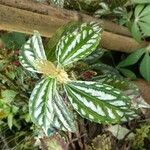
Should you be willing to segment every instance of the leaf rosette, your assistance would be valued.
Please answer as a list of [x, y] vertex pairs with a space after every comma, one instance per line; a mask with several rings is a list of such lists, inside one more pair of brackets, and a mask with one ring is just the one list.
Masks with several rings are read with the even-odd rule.
[[72, 111], [65, 101], [63, 100], [64, 98], [60, 93], [60, 87], [66, 94], [66, 96], [75, 110], [83, 117], [92, 121], [99, 123], [115, 123], [126, 120], [134, 118], [136, 113], [135, 109], [132, 109], [131, 103], [131, 99], [119, 90], [109, 85], [98, 82], [86, 81], [81, 81], [71, 80], [68, 74], [65, 70], [73, 63], [81, 59], [85, 59], [89, 55], [97, 48], [101, 39], [102, 28], [98, 24], [94, 22], [84, 23], [75, 28], [72, 32], [68, 32], [63, 36], [60, 39], [56, 47], [56, 56], [57, 62], [52, 62], [47, 59], [42, 42], [42, 40], [38, 32], [35, 32], [31, 38], [23, 45], [20, 51], [20, 62], [24, 68], [35, 73], [43, 74], [43, 78], [34, 88], [29, 100], [29, 112], [31, 116], [33, 122], [44, 130], [45, 134], [48, 135], [48, 130], [52, 128], [61, 130], [66, 131], [75, 132], [77, 129], [74, 115]]

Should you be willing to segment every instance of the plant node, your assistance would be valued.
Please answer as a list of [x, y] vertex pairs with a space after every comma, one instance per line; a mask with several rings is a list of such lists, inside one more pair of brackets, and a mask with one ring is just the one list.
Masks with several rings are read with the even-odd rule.
[[47, 60], [37, 59], [34, 64], [35, 64], [34, 67], [41, 73], [47, 76], [50, 76], [58, 79], [56, 80], [63, 84], [64, 83], [68, 81], [69, 80], [67, 72], [66, 72], [62, 69], [57, 67], [51, 62]]

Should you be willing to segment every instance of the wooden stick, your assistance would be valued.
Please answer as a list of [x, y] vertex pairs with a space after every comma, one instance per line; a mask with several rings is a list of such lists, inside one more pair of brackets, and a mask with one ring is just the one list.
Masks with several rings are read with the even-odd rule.
[[[63, 25], [72, 20], [75, 21], [88, 21], [95, 20], [95, 18], [88, 16], [83, 14], [81, 15], [77, 12], [70, 11], [51, 7], [43, 4], [35, 3], [30, 0], [23, 0], [25, 1], [17, 0], [11, 0], [8, 4], [8, 0], [0, 0], [0, 29], [11, 31], [21, 32], [29, 34], [33, 34], [33, 30], [38, 30], [41, 34], [43, 36], [47, 37], [51, 37], [60, 26]], [[138, 43], [133, 39], [129, 37], [112, 33], [107, 31], [104, 31], [102, 35], [102, 45], [104, 48], [112, 50], [125, 52], [129, 53], [139, 48], [147, 45], [148, 44], [144, 42], [140, 44]], [[16, 4], [17, 8], [16, 9], [14, 4]], [[122, 31], [121, 29], [119, 32]], [[41, 5], [41, 10], [40, 8]]]
[[135, 81], [132, 81], [137, 85], [141, 92], [141, 94], [145, 101], [150, 104], [150, 82], [147, 82], [141, 79], [139, 79]]
[[33, 12], [40, 13], [38, 14], [48, 15], [52, 17], [53, 18], [59, 18], [65, 21], [65, 20], [84, 21], [93, 21], [102, 22], [106, 31], [108, 31], [119, 34], [129, 36], [131, 36], [130, 33], [127, 28], [118, 25], [112, 22], [107, 20], [103, 20], [92, 17], [91, 16], [80, 13], [79, 13], [76, 11], [70, 11], [68, 10], [55, 8], [50, 6], [51, 5], [46, 5], [41, 3], [37, 3], [32, 0], [0, 0], [0, 4], [7, 6], [8, 6], [21, 9], [26, 10]]
[[104, 48], [112, 50], [117, 51], [123, 52], [130, 53], [136, 50], [137, 49], [147, 46], [148, 43], [144, 42], [139, 43], [141, 44], [138, 43], [133, 39], [129, 37], [116, 34], [110, 32], [106, 32], [104, 31], [102, 35], [102, 45]]

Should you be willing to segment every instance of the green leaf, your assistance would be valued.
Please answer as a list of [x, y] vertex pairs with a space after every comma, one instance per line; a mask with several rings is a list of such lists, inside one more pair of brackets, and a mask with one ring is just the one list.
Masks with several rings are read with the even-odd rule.
[[65, 104], [62, 100], [62, 99], [58, 94], [56, 90], [56, 80], [49, 77], [47, 77], [37, 84], [34, 89], [29, 100], [29, 112], [31, 116], [32, 121], [43, 129], [46, 135], [48, 135], [49, 129], [52, 128], [56, 128], [61, 130], [73, 132], [76, 130], [74, 121], [73, 116]]
[[132, 65], [138, 62], [139, 59], [141, 58], [145, 51], [143, 50], [145, 49], [139, 49], [137, 50], [128, 56], [125, 60], [121, 61], [118, 65], [118, 67], [124, 67]]
[[[150, 36], [150, 25], [148, 23], [140, 22], [139, 23], [139, 24], [141, 28], [141, 29], [145, 35]], [[149, 18], [150, 20], [150, 17]]]
[[25, 42], [25, 34], [16, 32], [11, 32], [13, 33], [8, 33], [3, 35], [1, 38], [4, 43], [5, 43], [5, 47], [8, 49], [17, 49], [21, 48], [21, 47]]
[[104, 75], [112, 74], [115, 75], [120, 76], [120, 75], [119, 71], [115, 68], [109, 65], [99, 62], [100, 63], [92, 64], [89, 68], [93, 70], [93, 69], [98, 71]]
[[135, 17], [138, 17], [143, 9], [144, 7], [144, 5], [137, 5], [136, 9], [135, 7], [135, 12], [134, 13]]
[[128, 69], [123, 68], [119, 68], [119, 72], [120, 70], [122, 74], [126, 77], [132, 79], [136, 79], [137, 78], [135, 74], [135, 73]]
[[19, 108], [17, 106], [13, 105], [11, 108], [12, 113], [15, 114], [18, 112]]
[[147, 15], [143, 17], [140, 18], [141, 22], [145, 23], [146, 24], [148, 25], [146, 26], [150, 25], [150, 14], [148, 15]]
[[12, 71], [6, 72], [7, 77], [11, 79], [12, 80], [14, 80], [16, 76], [16, 72], [14, 70]]
[[136, 4], [146, 4], [144, 3], [150, 4], [150, 1], [148, 0], [131, 0]]
[[146, 16], [150, 14], [150, 5], [147, 5], [140, 15], [140, 17]]
[[150, 22], [150, 7], [149, 5], [145, 7], [145, 5], [138, 5], [135, 7], [134, 16], [134, 20], [131, 27], [131, 32], [134, 38], [139, 42], [141, 39], [142, 34], [143, 32], [144, 36], [150, 36], [150, 28], [149, 30]]
[[147, 51], [140, 65], [140, 72], [144, 78], [145, 79], [148, 81], [150, 81], [150, 56], [148, 52]]
[[13, 114], [9, 114], [7, 118], [8, 125], [10, 129], [12, 129], [13, 121]]
[[131, 28], [131, 31], [133, 38], [139, 42], [141, 41], [141, 34], [138, 24], [134, 21]]
[[3, 90], [5, 91], [1, 91], [1, 94], [4, 101], [8, 102], [12, 102], [17, 94], [17, 92], [12, 90]]
[[130, 119], [134, 118], [135, 114], [135, 111], [131, 109], [131, 102], [130, 98], [124, 95], [121, 91], [116, 89], [111, 86], [104, 84], [100, 84], [95, 82], [77, 81], [73, 81], [65, 85], [65, 89], [68, 97], [75, 110], [83, 117], [92, 121], [99, 123], [114, 123], [118, 122], [122, 120]]
[[42, 45], [42, 40], [39, 33], [36, 30], [33, 35], [22, 47], [20, 51], [20, 55], [19, 58], [20, 62], [24, 68], [30, 71], [37, 72], [37, 71], [34, 66], [35, 64], [35, 60], [40, 59], [46, 60], [46, 56], [44, 50], [43, 43]]
[[115, 75], [111, 74], [107, 74], [102, 76], [101, 75], [101, 79], [100, 77], [98, 81], [99, 82], [102, 84], [107, 84], [113, 86], [113, 87], [118, 89], [122, 91], [124, 91], [128, 89], [129, 84], [130, 83], [126, 81], [129, 81], [121, 76], [116, 75], [118, 74]]
[[96, 62], [103, 56], [106, 51], [105, 49], [101, 48], [98, 49], [91, 53], [92, 54], [88, 56], [83, 60], [89, 64], [92, 64]]
[[76, 28], [71, 34], [70, 32], [61, 38], [57, 46], [56, 50], [56, 54], [58, 62], [62, 65], [65, 66], [79, 60], [84, 58], [90, 54], [95, 50], [99, 43], [102, 29], [99, 27], [97, 23], [96, 23], [90, 22], [92, 23], [84, 23], [78, 28]]

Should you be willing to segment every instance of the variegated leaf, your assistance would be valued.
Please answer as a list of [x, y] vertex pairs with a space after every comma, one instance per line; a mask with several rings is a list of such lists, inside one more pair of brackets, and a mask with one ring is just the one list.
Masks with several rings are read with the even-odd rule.
[[62, 129], [60, 130], [74, 132], [76, 131], [76, 125], [74, 117], [70, 110], [67, 107], [67, 106], [60, 95], [59, 95], [57, 91], [56, 92], [53, 99], [53, 106], [55, 113], [55, 115], [53, 123], [53, 127], [57, 128], [58, 129]]
[[105, 64], [101, 62], [100, 62], [93, 64], [89, 66], [90, 69], [95, 70], [98, 72], [100, 72], [104, 75], [112, 74], [113, 75], [117, 75], [119, 78], [121, 76], [118, 70], [115, 68], [109, 65]]
[[52, 5], [63, 8], [64, 4], [64, 0], [49, 0]]
[[31, 95], [29, 102], [29, 111], [33, 122], [42, 128], [47, 135], [49, 129], [52, 128], [58, 129], [61, 130], [73, 132], [76, 131], [75, 121], [72, 114], [67, 107], [65, 103], [61, 97], [56, 90], [56, 80], [49, 77], [48, 77], [44, 79], [36, 85]]
[[56, 83], [55, 79], [49, 78], [49, 77], [44, 79], [36, 85], [30, 97], [29, 102], [29, 111], [32, 121], [39, 126], [43, 128], [43, 129], [46, 134], [48, 130], [51, 126], [54, 118], [55, 113], [54, 115], [53, 100], [53, 87], [54, 87]]
[[[115, 88], [116, 88], [122, 91], [128, 90], [130, 88], [129, 85], [130, 84], [129, 81], [124, 78], [120, 75], [121, 76], [117, 75], [120, 73], [116, 74], [110, 74], [110, 72], [107, 73], [107, 74], [99, 76], [99, 78], [97, 78], [97, 82], [101, 83], [102, 84], [107, 84], [114, 87]], [[135, 90], [137, 90], [136, 88]]]
[[79, 60], [86, 57], [88, 55], [92, 53], [96, 48], [99, 43], [102, 29], [101, 29], [97, 23], [96, 23], [90, 22], [92, 23], [84, 23], [78, 28], [76, 28], [71, 34], [70, 32], [63, 36], [60, 40], [56, 48], [56, 54], [58, 61], [61, 65], [65, 66], [69, 64]]
[[136, 85], [132, 82], [131, 82], [128, 80], [120, 76], [109, 74], [104, 76], [101, 76], [101, 80], [100, 77], [98, 81], [102, 84], [108, 84], [122, 91], [123, 91], [123, 93], [127, 95], [132, 101], [133, 105], [135, 105], [135, 108], [150, 108], [150, 105], [143, 100], [145, 99], [143, 99], [140, 91]]
[[56, 52], [55, 54], [56, 47], [61, 37], [65, 34], [69, 32], [71, 33], [74, 29], [75, 28], [77, 28], [79, 24], [79, 23], [75, 21], [71, 21], [64, 25], [59, 28], [58, 29], [49, 40], [46, 47], [45, 48], [45, 52], [47, 57], [47, 61], [48, 60], [52, 62], [53, 62], [57, 60], [56, 57]]
[[130, 98], [124, 95], [121, 91], [116, 89], [111, 86], [104, 84], [100, 84], [95, 82], [79, 81], [73, 81], [64, 86], [69, 99], [71, 102], [75, 110], [83, 117], [95, 122], [102, 123], [115, 123], [120, 121], [124, 121], [128, 119], [133, 119], [136, 115], [135, 111], [131, 107], [131, 102]]
[[99, 59], [103, 56], [106, 51], [106, 50], [102, 48], [99, 48], [93, 52], [87, 57], [84, 59], [85, 62], [89, 64], [95, 64], [98, 60], [99, 62]]
[[42, 40], [39, 33], [36, 30], [33, 35], [22, 47], [20, 51], [20, 55], [19, 58], [20, 62], [24, 68], [25, 68], [30, 71], [37, 72], [38, 72], [35, 68], [34, 66], [35, 60], [40, 59], [46, 60], [46, 57], [42, 42]]

